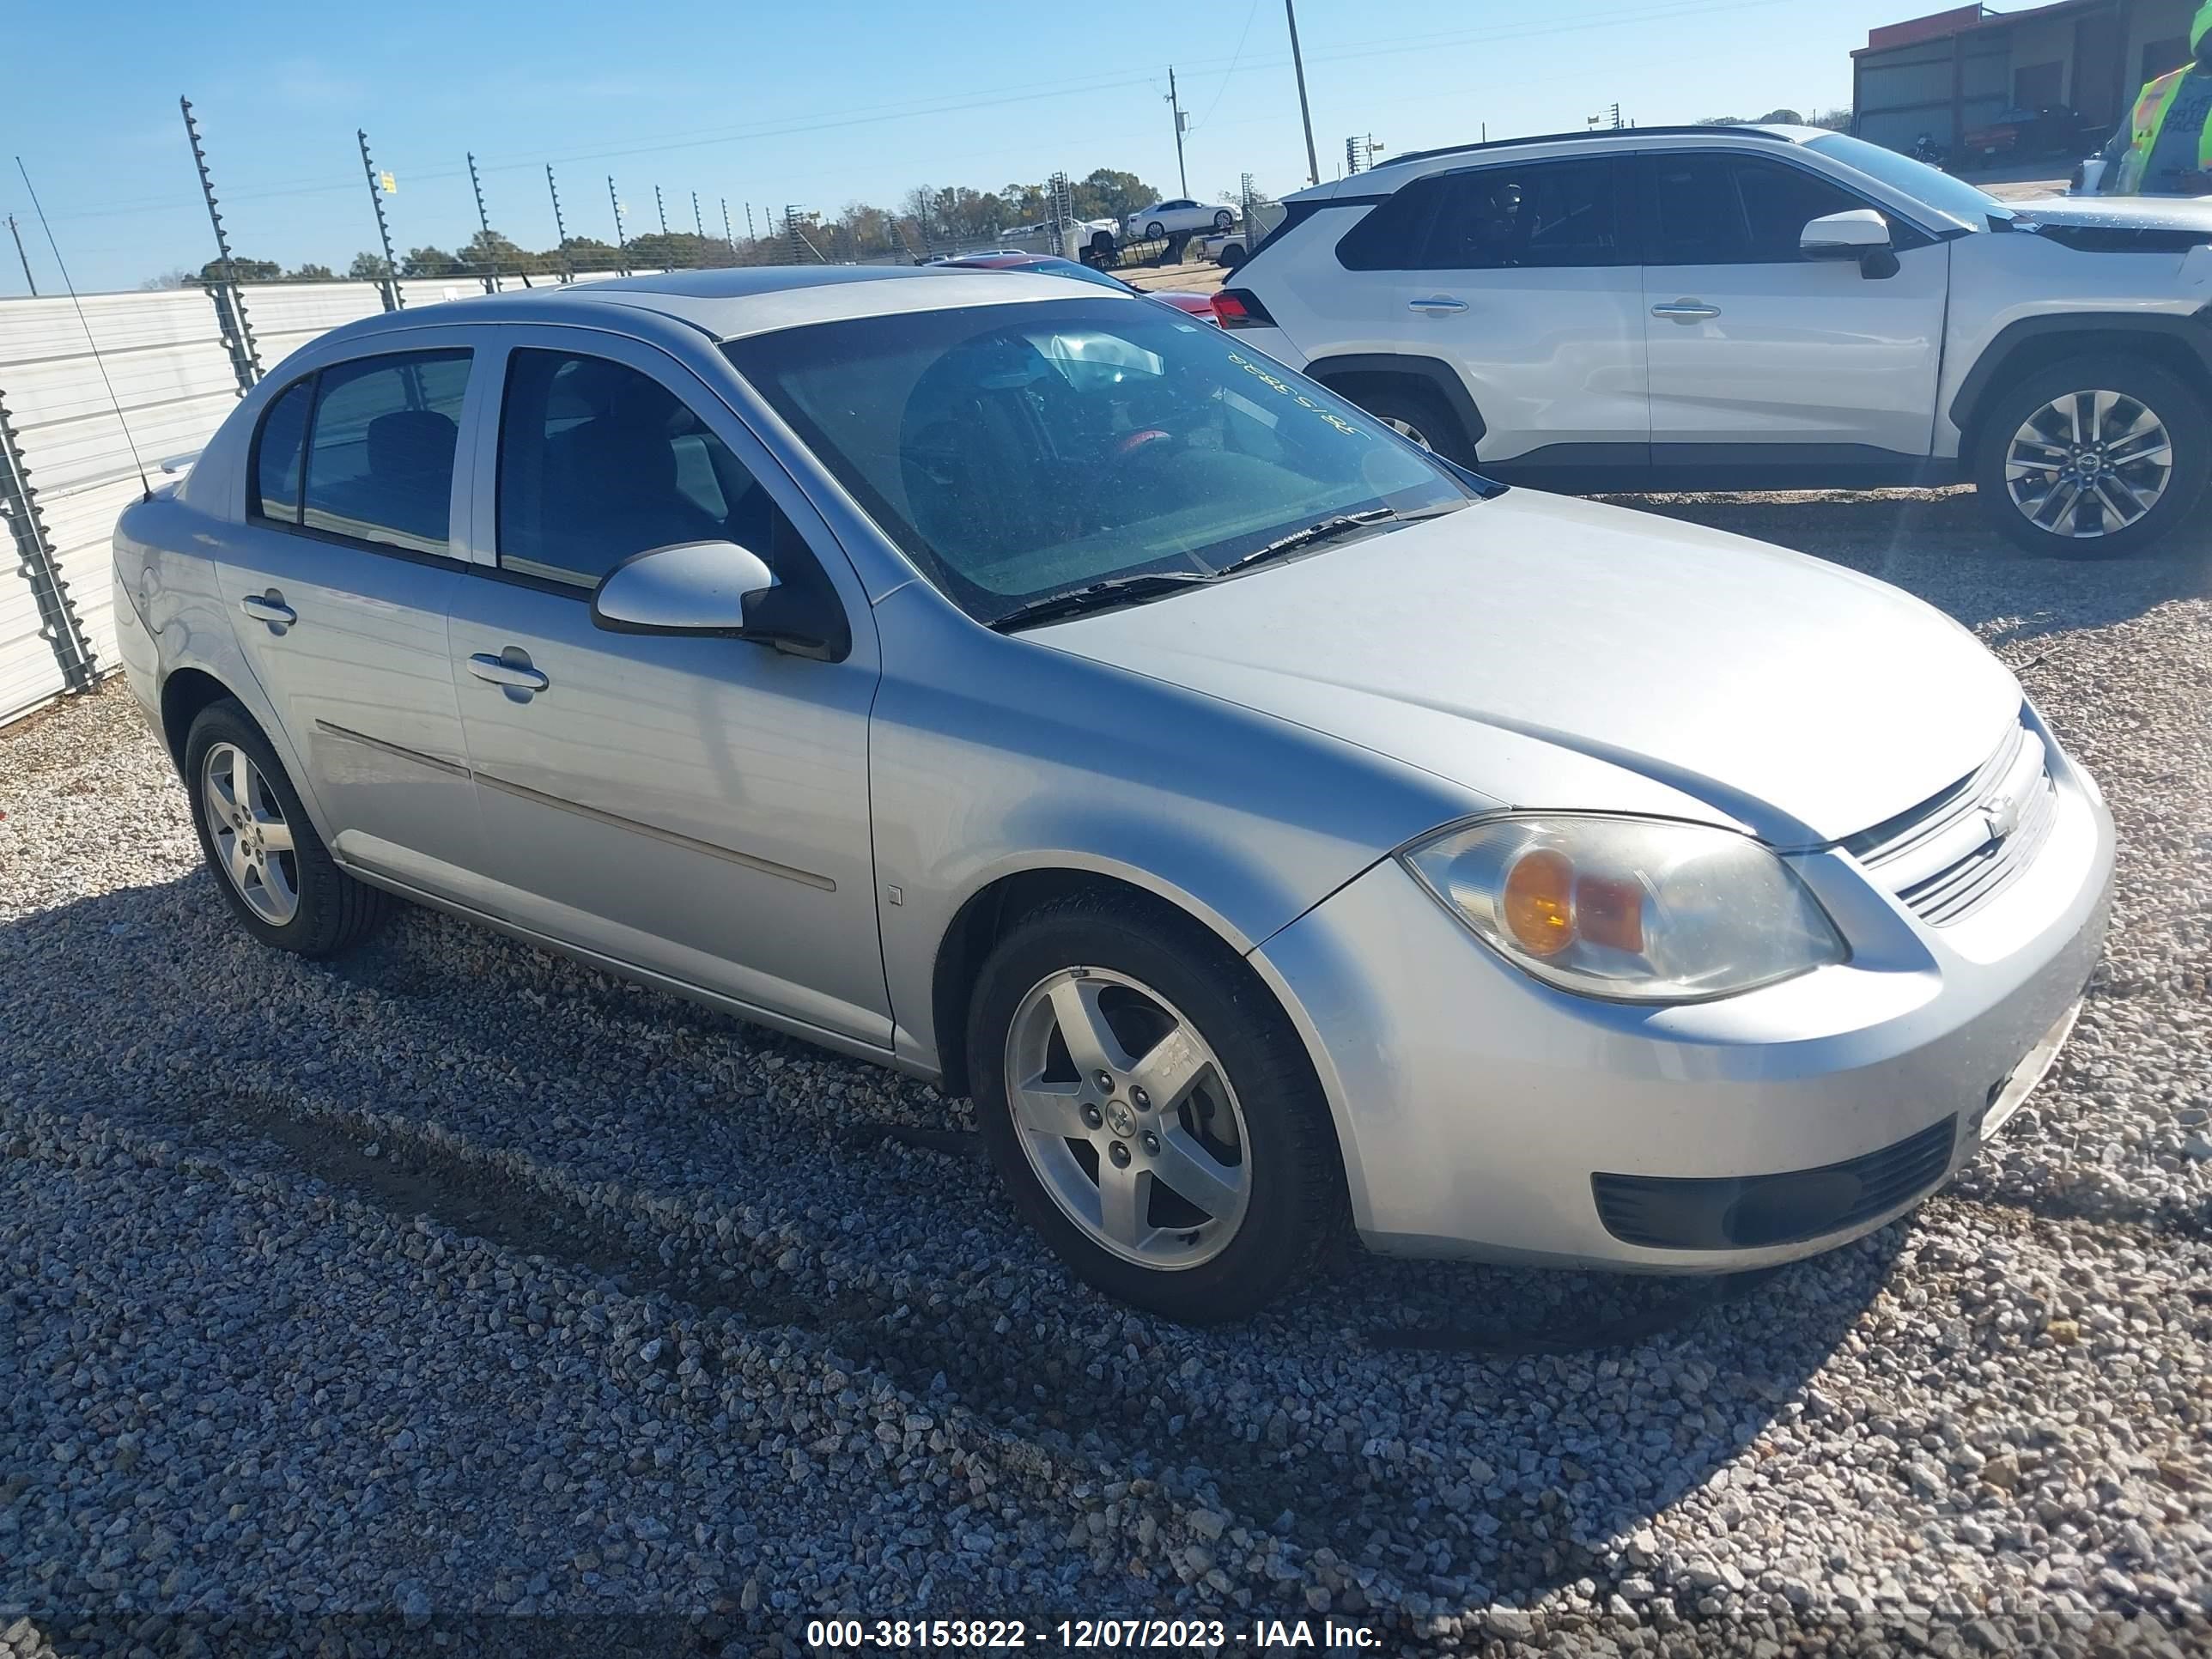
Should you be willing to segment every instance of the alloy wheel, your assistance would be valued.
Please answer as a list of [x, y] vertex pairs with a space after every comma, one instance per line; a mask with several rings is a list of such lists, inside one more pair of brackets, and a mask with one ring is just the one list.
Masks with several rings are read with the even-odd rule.
[[2033, 524], [2052, 535], [2087, 540], [2115, 534], [2143, 519], [2166, 494], [2172, 475], [2173, 446], [2166, 425], [2154, 411], [2136, 398], [2112, 391], [2082, 391], [2063, 395], [2034, 411], [2014, 433], [2006, 458], [2006, 483], [2015, 506]]
[[203, 799], [216, 862], [240, 896], [258, 916], [273, 926], [284, 927], [296, 915], [300, 906], [298, 871], [293, 832], [270, 783], [248, 756], [236, 745], [224, 741], [210, 747], [202, 765]]
[[1054, 1203], [1089, 1239], [1115, 1255], [1146, 1268], [1171, 1271], [1197, 1267], [1218, 1255], [1236, 1237], [1252, 1196], [1245, 1119], [1224, 1069], [1204, 1036], [1158, 992], [1130, 977], [1101, 969], [1070, 968], [1047, 976], [1024, 996], [1010, 1024], [1005, 1055], [1006, 1095], [1018, 1138], [1032, 1170]]

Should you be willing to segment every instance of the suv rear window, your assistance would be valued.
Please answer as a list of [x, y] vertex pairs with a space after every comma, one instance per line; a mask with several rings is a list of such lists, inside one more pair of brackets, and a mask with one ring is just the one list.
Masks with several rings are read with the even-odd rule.
[[1484, 167], [1415, 179], [1376, 209], [1340, 241], [1337, 256], [1346, 268], [1357, 270], [1449, 270], [1606, 267], [1633, 263], [1623, 234], [1617, 161], [1601, 157]]

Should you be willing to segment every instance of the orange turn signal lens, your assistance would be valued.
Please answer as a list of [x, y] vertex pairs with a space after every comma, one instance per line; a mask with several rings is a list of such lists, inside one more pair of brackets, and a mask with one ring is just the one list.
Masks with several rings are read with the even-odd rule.
[[1500, 914], [1507, 931], [1522, 948], [1541, 958], [1556, 955], [1573, 944], [1576, 935], [1573, 906], [1575, 872], [1571, 860], [1557, 850], [1540, 849], [1527, 854], [1514, 863], [1504, 881]]

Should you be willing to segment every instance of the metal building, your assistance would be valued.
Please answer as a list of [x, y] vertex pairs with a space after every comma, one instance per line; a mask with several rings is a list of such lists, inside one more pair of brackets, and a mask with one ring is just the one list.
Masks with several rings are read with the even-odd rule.
[[2189, 24], [2200, 0], [2058, 0], [2057, 3], [2002, 14], [1973, 4], [1872, 30], [1866, 47], [1855, 51], [1855, 131], [1869, 140], [1904, 152], [1924, 134], [1956, 155], [1967, 134], [1991, 126], [2014, 110], [2072, 109], [2102, 137], [2115, 130], [2143, 83], [2188, 60]]

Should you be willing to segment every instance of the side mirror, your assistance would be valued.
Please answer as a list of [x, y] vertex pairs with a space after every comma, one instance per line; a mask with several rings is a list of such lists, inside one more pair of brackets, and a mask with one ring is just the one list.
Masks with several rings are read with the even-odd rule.
[[1832, 214], [1810, 222], [1801, 234], [1801, 253], [1809, 260], [1856, 260], [1869, 278], [1885, 278], [1895, 275], [1899, 268], [1889, 225], [1879, 212], [1869, 208]]
[[842, 660], [850, 651], [850, 636], [842, 608], [824, 581], [780, 584], [762, 557], [733, 542], [714, 540], [666, 545], [637, 553], [618, 564], [602, 579], [591, 600], [594, 626], [614, 632], [739, 638], [772, 646], [782, 652], [829, 660]]

